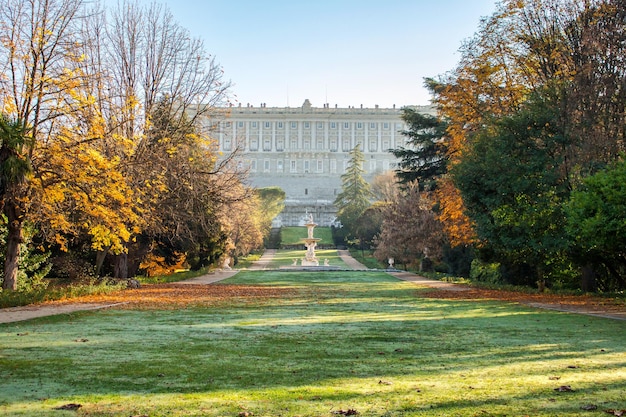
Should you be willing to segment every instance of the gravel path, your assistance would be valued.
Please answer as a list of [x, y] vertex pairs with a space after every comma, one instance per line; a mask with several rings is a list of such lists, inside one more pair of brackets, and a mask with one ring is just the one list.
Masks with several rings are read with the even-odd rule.
[[342, 261], [348, 265], [348, 266], [354, 270], [367, 270], [368, 268], [364, 265], [353, 258], [348, 250], [337, 250], [338, 254]]

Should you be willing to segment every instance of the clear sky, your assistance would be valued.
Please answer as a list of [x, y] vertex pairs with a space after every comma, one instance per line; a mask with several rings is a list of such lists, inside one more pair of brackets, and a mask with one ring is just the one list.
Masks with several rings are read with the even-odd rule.
[[454, 68], [459, 59], [458, 50], [463, 41], [476, 33], [481, 17], [491, 15], [495, 10], [496, 0], [155, 0], [167, 4], [176, 19], [196, 37], [202, 38], [209, 53], [215, 56], [234, 85], [232, 90], [235, 102], [257, 106], [264, 102], [269, 107], [300, 106], [307, 97], [315, 107], [322, 107], [324, 102], [340, 106], [387, 107], [429, 103], [430, 96], [423, 86], [423, 77], [434, 77]]

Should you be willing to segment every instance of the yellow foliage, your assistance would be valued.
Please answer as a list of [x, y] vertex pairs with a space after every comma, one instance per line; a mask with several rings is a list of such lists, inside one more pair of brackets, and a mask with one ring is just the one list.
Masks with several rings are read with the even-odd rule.
[[148, 254], [140, 264], [140, 268], [146, 271], [146, 276], [168, 275], [185, 268], [186, 259], [186, 255], [178, 252], [174, 254], [177, 256], [177, 262], [174, 264], [168, 264], [164, 257], [156, 255], [152, 253]]

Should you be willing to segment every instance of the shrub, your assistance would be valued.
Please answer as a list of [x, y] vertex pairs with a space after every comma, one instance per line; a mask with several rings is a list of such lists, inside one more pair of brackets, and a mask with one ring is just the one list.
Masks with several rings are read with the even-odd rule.
[[470, 271], [470, 280], [475, 281], [496, 284], [502, 282], [502, 276], [500, 268], [502, 266], [498, 263], [487, 263], [483, 262], [478, 259], [474, 259], [471, 264]]

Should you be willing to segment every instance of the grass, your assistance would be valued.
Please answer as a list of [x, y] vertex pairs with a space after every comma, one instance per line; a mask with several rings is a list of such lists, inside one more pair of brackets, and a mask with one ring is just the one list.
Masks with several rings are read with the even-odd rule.
[[[277, 251], [269, 267], [272, 268], [278, 268], [286, 266], [292, 266], [294, 259], [298, 259], [298, 265], [301, 265], [300, 260], [306, 255], [306, 249], [300, 250], [283, 250]], [[328, 259], [330, 266], [337, 266], [343, 269], [349, 269], [347, 265], [342, 261], [335, 249], [324, 249], [318, 250], [316, 249], [315, 253], [320, 265], [324, 265], [324, 260]]]
[[[302, 240], [308, 236], [308, 232], [306, 227], [283, 227], [281, 230], [282, 244], [287, 246], [301, 244], [303, 245]], [[322, 239], [317, 243], [320, 245], [333, 245], [332, 232], [330, 227], [316, 227], [314, 230], [314, 237]]]
[[104, 280], [98, 280], [94, 279], [89, 281], [67, 285], [59, 285], [50, 280], [52, 284], [43, 288], [25, 291], [0, 291], [0, 308], [4, 308], [27, 305], [37, 303], [72, 298], [85, 295], [90, 295], [105, 294], [117, 291], [126, 287], [126, 283], [113, 284]]
[[[0, 416], [237, 416], [246, 411], [256, 416], [332, 416], [333, 411], [354, 409], [362, 416], [554, 416], [605, 415], [604, 409], [625, 409], [626, 375], [626, 322], [531, 309], [508, 303], [420, 298], [421, 289], [383, 273], [334, 272], [239, 272], [224, 284], [291, 287], [291, 296], [254, 302], [238, 298], [222, 307], [163, 311], [108, 310], [45, 318], [20, 323], [0, 325]], [[76, 412], [53, 410], [66, 402], [84, 405]], [[599, 406], [596, 413], [580, 410], [587, 403]], [[561, 385], [570, 385], [573, 392], [554, 391]]]
[[355, 248], [350, 248], [350, 252], [351, 256], [361, 263], [365, 265], [368, 269], [384, 269], [388, 267], [388, 264], [383, 264], [378, 261], [373, 255], [373, 250], [363, 250]]
[[151, 277], [141, 276], [134, 277], [138, 280], [143, 284], [150, 284], [165, 283], [176, 282], [200, 276], [207, 274], [209, 272], [209, 268], [202, 268], [198, 270], [187, 270], [165, 275], [159, 275]]

